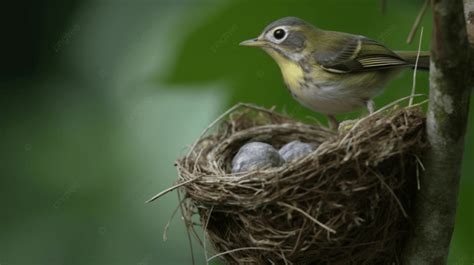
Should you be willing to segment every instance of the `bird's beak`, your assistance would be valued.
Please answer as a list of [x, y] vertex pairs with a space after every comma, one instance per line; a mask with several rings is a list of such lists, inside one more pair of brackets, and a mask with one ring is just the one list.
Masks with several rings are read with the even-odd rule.
[[258, 39], [260, 38], [256, 38], [254, 39], [246, 40], [241, 42], [239, 45], [243, 46], [256, 47], [261, 47], [266, 45], [266, 42], [262, 40]]

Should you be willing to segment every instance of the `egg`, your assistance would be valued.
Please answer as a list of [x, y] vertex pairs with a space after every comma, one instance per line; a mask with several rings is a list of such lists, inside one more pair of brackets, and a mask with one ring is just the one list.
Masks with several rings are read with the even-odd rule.
[[287, 162], [295, 161], [304, 157], [311, 153], [316, 149], [314, 145], [306, 143], [304, 143], [298, 140], [297, 140], [290, 142], [280, 148], [279, 153], [283, 159]]
[[251, 142], [242, 146], [234, 157], [232, 161], [232, 172], [234, 173], [260, 169], [272, 167], [278, 167], [284, 164], [285, 160], [281, 157], [278, 151], [271, 145], [266, 143], [260, 142]]

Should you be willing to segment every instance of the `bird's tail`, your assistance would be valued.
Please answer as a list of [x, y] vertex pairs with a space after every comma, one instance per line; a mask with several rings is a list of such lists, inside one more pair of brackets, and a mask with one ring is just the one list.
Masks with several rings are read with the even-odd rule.
[[[417, 66], [417, 70], [429, 70], [430, 60], [430, 52], [428, 51], [421, 51], [419, 57]], [[416, 51], [397, 51], [396, 53], [401, 57], [411, 64], [412, 64], [413, 68], [415, 65], [418, 52]]]

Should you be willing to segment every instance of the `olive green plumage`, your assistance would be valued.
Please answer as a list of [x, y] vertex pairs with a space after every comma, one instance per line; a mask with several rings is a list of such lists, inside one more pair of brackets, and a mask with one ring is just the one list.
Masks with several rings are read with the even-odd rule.
[[[363, 36], [339, 32], [322, 30], [298, 18], [292, 17], [287, 17], [278, 20], [267, 26], [258, 38], [240, 43], [245, 46], [254, 46], [262, 48], [276, 61], [280, 68], [285, 82], [295, 99], [305, 106], [315, 111], [327, 114], [332, 126], [338, 126], [333, 114], [349, 112], [365, 104], [371, 113], [374, 107], [372, 98], [381, 92], [386, 82], [392, 78], [404, 68], [414, 68], [418, 52], [407, 51], [393, 51], [380, 43]], [[417, 69], [429, 69], [429, 52], [421, 52], [418, 60]]]

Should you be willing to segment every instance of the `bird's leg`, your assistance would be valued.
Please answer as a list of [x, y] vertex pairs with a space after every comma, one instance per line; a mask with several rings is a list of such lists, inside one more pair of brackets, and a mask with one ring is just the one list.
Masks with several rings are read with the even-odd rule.
[[336, 119], [334, 115], [330, 115], [328, 114], [327, 116], [329, 124], [329, 128], [333, 130], [338, 130], [339, 123]]
[[369, 114], [373, 113], [375, 110], [375, 104], [373, 100], [371, 99], [370, 99], [366, 101], [366, 104]]

